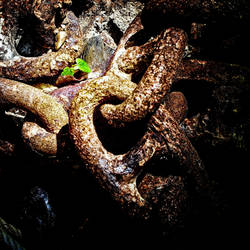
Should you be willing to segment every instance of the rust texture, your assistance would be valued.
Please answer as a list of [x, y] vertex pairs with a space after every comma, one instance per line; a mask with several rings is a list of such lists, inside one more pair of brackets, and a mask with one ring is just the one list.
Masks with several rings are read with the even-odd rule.
[[[43, 77], [55, 77], [67, 65], [73, 62], [83, 51], [83, 37], [78, 18], [64, 7], [72, 1], [28, 1], [9, 1], [10, 7], [6, 8], [8, 1], [1, 2], [5, 27], [16, 29], [18, 18], [28, 15], [38, 19], [41, 38], [50, 51], [40, 56], [27, 58], [19, 55], [9, 60], [0, 61], [0, 76], [5, 78], [0, 78], [0, 103], [11, 103], [32, 112], [40, 119], [45, 128], [34, 122], [24, 122], [22, 129], [22, 138], [34, 150], [43, 154], [56, 156], [59, 146], [58, 135], [62, 128], [69, 124], [69, 134], [84, 165], [96, 178], [102, 187], [130, 214], [148, 219], [155, 213], [155, 206], [159, 213], [169, 221], [175, 221], [187, 196], [184, 177], [188, 176], [197, 191], [202, 194], [210, 195], [210, 181], [203, 163], [198, 153], [188, 138], [193, 136], [195, 128], [190, 124], [196, 122], [195, 118], [185, 119], [188, 108], [187, 100], [181, 92], [172, 92], [173, 84], [181, 80], [192, 80], [205, 81], [211, 84], [229, 84], [233, 81], [238, 82], [245, 82], [245, 78], [249, 78], [249, 70], [241, 66], [202, 60], [184, 58], [186, 46], [188, 41], [186, 32], [179, 28], [169, 28], [140, 45], [129, 46], [129, 39], [144, 29], [144, 23], [151, 22], [150, 15], [165, 19], [168, 14], [189, 18], [196, 14], [197, 19], [205, 21], [209, 18], [228, 17], [232, 14], [234, 19], [240, 19], [237, 1], [153, 1], [148, 1], [142, 15], [138, 15], [124, 33], [105, 71], [101, 76], [59, 88], [47, 94], [27, 84], [6, 78], [21, 80], [25, 82], [34, 81]], [[126, 153], [116, 154], [106, 149], [97, 132], [95, 122], [99, 117], [107, 126], [118, 127], [140, 120], [146, 121], [145, 134]], [[181, 173], [180, 176], [155, 176], [150, 173], [144, 173], [147, 164], [155, 159], [160, 159], [167, 168], [169, 158], [176, 160]], [[1, 139], [1, 152], [12, 152], [12, 146]], [[55, 14], [60, 9], [63, 20], [59, 29], [55, 24]], [[137, 84], [132, 80], [134, 75], [140, 75], [144, 69], [144, 74]], [[98, 4], [111, 5], [111, 1], [94, 1]], [[62, 78], [58, 82], [66, 84]], [[112, 104], [115, 99], [119, 104]], [[9, 35], [16, 35], [15, 31]], [[8, 35], [4, 29], [3, 34]]]
[[21, 17], [30, 16], [36, 17], [39, 25], [37, 29], [41, 36], [47, 46], [53, 46], [54, 42], [53, 33], [56, 27], [55, 21], [55, 14], [58, 9], [63, 8], [63, 4], [71, 4], [71, 0], [59, 0], [45, 1], [29, 0], [11, 1], [13, 0], [8, 1], [2, 0], [0, 7], [3, 13], [3, 17], [5, 20], [4, 32], [9, 32], [8, 28], [15, 29]]
[[25, 108], [39, 117], [49, 132], [58, 133], [62, 127], [68, 123], [68, 116], [62, 105], [56, 102], [54, 98], [38, 89], [23, 83], [11, 80], [0, 78], [0, 94], [1, 100], [7, 103], [11, 103], [18, 106]]
[[[127, 74], [119, 69], [118, 62], [123, 53], [131, 60], [131, 69], [137, 65], [136, 58], [129, 56], [123, 48], [130, 36], [126, 33], [119, 46], [107, 72], [104, 76], [90, 81], [77, 93], [73, 100], [70, 110], [70, 133], [74, 143], [84, 163], [96, 177], [103, 187], [108, 190], [117, 201], [133, 215], [141, 215], [145, 218], [149, 218], [152, 204], [143, 198], [139, 192], [136, 183], [137, 178], [146, 163], [155, 155], [165, 156], [169, 154], [177, 158], [180, 165], [184, 166], [185, 171], [195, 180], [198, 189], [202, 190], [207, 189], [208, 178], [202, 162], [198, 154], [179, 127], [179, 123], [186, 111], [186, 101], [182, 94], [172, 93], [167, 97], [166, 104], [158, 105], [169, 92], [172, 83], [182, 59], [186, 37], [184, 31], [169, 29], [151, 43], [151, 51], [154, 56], [151, 64], [138, 85], [132, 82]], [[98, 137], [94, 123], [94, 114], [100, 105], [101, 111], [108, 123], [113, 125], [114, 116], [119, 123], [125, 123], [141, 119], [151, 112], [157, 110], [152, 116], [147, 126], [146, 133], [137, 144], [126, 153], [121, 155], [115, 155], [105, 149]], [[101, 105], [115, 97], [124, 102], [120, 105], [113, 106], [106, 104], [106, 109]], [[133, 35], [136, 30], [132, 25], [131, 31]], [[135, 50], [140, 55], [138, 46]]]
[[149, 14], [153, 18], [158, 19], [165, 15], [167, 19], [167, 15], [173, 16], [177, 16], [181, 18], [187, 18], [202, 22], [212, 22], [218, 19], [223, 18], [231, 22], [240, 22], [248, 17], [245, 14], [247, 10], [248, 6], [245, 0], [236, 1], [232, 0], [227, 1], [219, 0], [215, 1], [209, 0], [190, 0], [192, 1], [184, 0], [148, 0], [142, 16], [146, 18]]
[[30, 148], [38, 153], [43, 154], [49, 156], [51, 155], [54, 156], [56, 155], [58, 151], [57, 138], [56, 139], [57, 135], [58, 134], [49, 132], [48, 131], [37, 124], [33, 122], [26, 122], [23, 124], [22, 131], [22, 135], [25, 142]]
[[[102, 107], [102, 113], [110, 123], [114, 123], [116, 120], [120, 122], [126, 122], [138, 120], [144, 118], [148, 113], [152, 113], [155, 109], [157, 104], [159, 104], [168, 91], [169, 92], [178, 67], [182, 59], [186, 42], [186, 34], [182, 31], [169, 28], [158, 38], [158, 42], [154, 43], [153, 59], [150, 65], [134, 91], [121, 105], [111, 105], [107, 104]], [[109, 72], [105, 74], [108, 76]]]
[[43, 124], [44, 128], [37, 124], [36, 123], [26, 122], [23, 125], [22, 132], [23, 138], [28, 145], [34, 150], [40, 153], [47, 155], [56, 155], [57, 151], [57, 140], [56, 136], [64, 126], [68, 125], [68, 115], [63, 106], [56, 101], [53, 97], [47, 94], [36, 88], [26, 84], [7, 79], [0, 78], [0, 95], [1, 103], [10, 103], [17, 106], [21, 107], [33, 113]]
[[[96, 133], [94, 123], [94, 111], [108, 95], [109, 89], [105, 89], [103, 81], [98, 90], [96, 85], [96, 92], [92, 95], [88, 93], [86, 99], [86, 89], [81, 90], [73, 100], [70, 116], [70, 132], [81, 157], [86, 165], [105, 189], [109, 190], [113, 197], [127, 210], [133, 215], [142, 215], [147, 219], [150, 215], [150, 210], [151, 204], [141, 196], [137, 188], [136, 181], [137, 177], [141, 172], [145, 164], [149, 160], [159, 151], [172, 152], [177, 154], [179, 158], [186, 157], [180, 161], [189, 168], [191, 164], [194, 169], [190, 168], [189, 171], [191, 175], [195, 174], [195, 178], [203, 188], [204, 183], [201, 177], [204, 170], [201, 162], [196, 152], [179, 128], [177, 123], [170, 113], [166, 110], [164, 105], [161, 106], [149, 121], [147, 130], [145, 134], [138, 144], [126, 153], [122, 155], [115, 155], [107, 151], [103, 146]], [[123, 93], [124, 85], [122, 89], [115, 88], [116, 96], [121, 91], [120, 97]], [[180, 138], [181, 142], [172, 141], [171, 138]], [[166, 130], [172, 135], [166, 137]], [[186, 104], [184, 103], [179, 103], [178, 107]], [[168, 100], [175, 100], [174, 96]], [[176, 113], [182, 114], [181, 111]], [[196, 164], [193, 166], [194, 160]]]
[[202, 80], [216, 84], [230, 84], [233, 82], [237, 82], [240, 84], [246, 82], [249, 77], [250, 72], [249, 68], [236, 64], [232, 64], [212, 61], [208, 61], [193, 59], [185, 59], [182, 63], [178, 70], [179, 70], [176, 78], [179, 80], [198, 80], [198, 81]]
[[[43, 36], [51, 40], [46, 42], [51, 45], [46, 45], [50, 50], [40, 56], [34, 57], [25, 57], [18, 54], [11, 59], [0, 62], [0, 76], [10, 78], [16, 80], [29, 81], [33, 81], [40, 78], [55, 76], [66, 66], [71, 63], [74, 63], [75, 58], [79, 57], [83, 50], [82, 33], [78, 19], [72, 11], [66, 11], [65, 16], [60, 26], [61, 27], [56, 27], [55, 22], [56, 9], [62, 7], [62, 1], [29, 1], [27, 4], [27, 1], [4, 1], [3, 4], [3, 17], [6, 22], [4, 26], [5, 28], [10, 30], [17, 29], [17, 23], [19, 16], [30, 15], [37, 19], [40, 24], [38, 28], [39, 32], [38, 35]], [[8, 33], [8, 35], [15, 36], [15, 31]], [[8, 20], [14, 20], [12, 24]], [[4, 6], [10, 4], [10, 7]]]

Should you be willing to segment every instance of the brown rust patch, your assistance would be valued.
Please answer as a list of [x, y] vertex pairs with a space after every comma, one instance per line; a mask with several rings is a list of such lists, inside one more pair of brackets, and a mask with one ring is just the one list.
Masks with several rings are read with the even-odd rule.
[[[33, 1], [18, 1], [18, 5], [15, 1], [4, 1], [4, 5], [7, 2], [10, 6], [4, 8], [3, 16], [5, 23], [4, 27], [9, 27], [9, 29], [17, 29], [18, 21], [19, 16], [29, 15], [37, 18], [40, 23], [39, 34], [43, 37], [47, 39], [54, 37], [54, 33], [59, 34], [63, 32], [65, 33], [65, 39], [58, 50], [54, 52], [54, 45], [56, 41], [52, 40], [46, 42], [50, 43], [50, 51], [40, 56], [34, 57], [26, 57], [18, 55], [9, 60], [5, 60], [0, 63], [0, 76], [10, 78], [16, 80], [29, 81], [33, 81], [40, 78], [56, 76], [66, 66], [71, 63], [74, 63], [75, 58], [79, 57], [83, 50], [83, 36], [78, 19], [71, 11], [66, 12], [65, 16], [59, 28], [56, 27], [55, 21], [56, 9], [61, 8], [64, 1], [60, 1], [40, 1], [39, 4], [36, 0], [34, 6]], [[5, 35], [11, 36], [13, 32], [11, 33], [6, 33]]]

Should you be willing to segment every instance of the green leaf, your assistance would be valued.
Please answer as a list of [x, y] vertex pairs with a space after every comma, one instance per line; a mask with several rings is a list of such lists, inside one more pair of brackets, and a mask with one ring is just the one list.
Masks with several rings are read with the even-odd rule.
[[84, 72], [89, 73], [91, 72], [91, 70], [87, 63], [82, 59], [81, 58], [77, 58], [76, 61], [77, 65], [79, 69], [80, 70]]
[[74, 68], [67, 67], [66, 66], [61, 74], [63, 76], [73, 76], [74, 74]]

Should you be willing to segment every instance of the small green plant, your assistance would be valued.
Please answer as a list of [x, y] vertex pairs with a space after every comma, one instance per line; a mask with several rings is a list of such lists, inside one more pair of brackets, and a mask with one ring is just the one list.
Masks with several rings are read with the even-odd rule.
[[83, 59], [79, 58], [76, 59], [76, 64], [75, 64], [70, 67], [65, 67], [62, 73], [60, 74], [63, 76], [74, 76], [75, 72], [77, 72], [79, 70], [83, 72], [90, 73], [91, 71], [90, 67], [88, 65]]

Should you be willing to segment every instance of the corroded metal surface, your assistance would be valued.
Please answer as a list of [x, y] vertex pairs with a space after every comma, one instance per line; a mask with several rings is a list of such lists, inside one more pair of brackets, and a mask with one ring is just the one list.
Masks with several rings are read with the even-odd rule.
[[[141, 28], [137, 18], [132, 24], [121, 41], [108, 70], [104, 76], [90, 81], [77, 93], [73, 100], [70, 111], [70, 133], [77, 149], [84, 163], [105, 189], [109, 191], [116, 200], [133, 215], [138, 215], [149, 218], [152, 208], [150, 202], [144, 199], [139, 192], [136, 183], [138, 175], [142, 172], [144, 165], [154, 156], [158, 154], [163, 157], [169, 154], [176, 157], [180, 165], [184, 166], [185, 171], [193, 177], [198, 189], [207, 189], [208, 180], [205, 169], [197, 153], [185, 135], [180, 129], [177, 121], [182, 119], [185, 108], [185, 98], [180, 95], [173, 95], [167, 99], [173, 109], [169, 108], [166, 109], [166, 105], [157, 106], [168, 93], [183, 56], [186, 38], [184, 32], [177, 29], [169, 29], [150, 43], [151, 47], [150, 51], [154, 56], [151, 65], [138, 85], [130, 81], [129, 75], [120, 70], [119, 59], [123, 56], [131, 62], [131, 69], [136, 68], [136, 57], [129, 55], [124, 48], [127, 40]], [[156, 110], [148, 123], [146, 132], [139, 142], [125, 154], [115, 155], [105, 149], [96, 132], [94, 123], [95, 112], [100, 105], [101, 111], [108, 123], [114, 125], [113, 120], [124, 123], [135, 121], [142, 118]], [[101, 105], [115, 97], [124, 102], [120, 105], [106, 105], [106, 109]], [[137, 47], [132, 52], [136, 51], [136, 55], [140, 55], [141, 47]]]
[[2, 104], [6, 103], [15, 105], [23, 108], [33, 113], [43, 124], [44, 128], [34, 123], [25, 122], [23, 126], [22, 131], [23, 137], [26, 143], [34, 150], [41, 153], [49, 155], [55, 155], [57, 151], [57, 140], [56, 136], [63, 127], [68, 124], [68, 115], [63, 106], [56, 101], [53, 97], [47, 94], [36, 88], [20, 82], [13, 81], [8, 79], [0, 78], [0, 99]]
[[[65, 16], [60, 26], [56, 26], [55, 21], [56, 9], [61, 8], [64, 1], [31, 1], [23, 3], [25, 1], [3, 1], [3, 10], [2, 17], [4, 21], [2, 33], [6, 36], [10, 36], [9, 43], [13, 44], [18, 28], [18, 21], [20, 17], [29, 15], [38, 20], [39, 25], [38, 30], [38, 37], [40, 34], [43, 41], [43, 37], [49, 40], [44, 42], [44, 47], [48, 46], [49, 51], [40, 56], [34, 57], [25, 57], [20, 55], [14, 50], [14, 54], [12, 58], [4, 60], [0, 63], [0, 76], [23, 81], [33, 81], [40, 78], [55, 76], [66, 66], [70, 63], [73, 63], [76, 57], [79, 57], [83, 50], [82, 33], [78, 19], [73, 12], [69, 11], [65, 13]], [[7, 32], [7, 30], [11, 30], [11, 32]], [[11, 6], [4, 6], [9, 4]]]
[[153, 16], [157, 19], [165, 15], [167, 19], [167, 15], [176, 16], [184, 19], [187, 18], [205, 22], [207, 21], [212, 22], [218, 19], [225, 18], [228, 20], [235, 22], [247, 18], [244, 14], [246, 13], [248, 6], [245, 0], [236, 1], [232, 0], [227, 1], [219, 0], [215, 1], [211, 0], [190, 0], [192, 1], [184, 0], [149, 0], [146, 4], [144, 11], [145, 17], [149, 14], [152, 18]]
[[[227, 18], [232, 14], [234, 20], [239, 20], [241, 15], [237, 13], [239, 5], [234, 1], [148, 1], [142, 15], [138, 15], [124, 33], [108, 65], [106, 61], [98, 70], [99, 62], [95, 65], [98, 78], [93, 74], [94, 79], [89, 78], [76, 84], [56, 89], [48, 95], [39, 90], [25, 84], [4, 78], [0, 78], [0, 96], [2, 101], [20, 106], [39, 116], [45, 126], [45, 129], [36, 123], [26, 121], [22, 128], [22, 138], [33, 150], [46, 155], [58, 155], [58, 134], [69, 121], [69, 134], [84, 165], [96, 178], [103, 188], [108, 191], [123, 209], [133, 216], [141, 216], [146, 219], [157, 213], [161, 218], [173, 224], [187, 199], [186, 176], [192, 183], [195, 190], [203, 194], [210, 195], [209, 179], [200, 156], [188, 138], [196, 135], [196, 127], [201, 127], [197, 117], [185, 118], [188, 106], [184, 95], [179, 92], [171, 92], [173, 83], [182, 80], [206, 81], [210, 84], [229, 84], [233, 82], [245, 82], [249, 77], [249, 70], [241, 66], [202, 60], [184, 58], [187, 41], [187, 33], [179, 28], [169, 28], [140, 45], [129, 46], [129, 39], [144, 29], [143, 25], [153, 21], [148, 17], [157, 14], [156, 19], [166, 20], [167, 14], [181, 16], [185, 21], [196, 14], [195, 19], [206, 21], [211, 17], [216, 18], [220, 17]], [[71, 11], [67, 11], [61, 3], [70, 4], [71, 1], [10, 1], [10, 9], [4, 11], [0, 25], [4, 22], [6, 27], [16, 27], [19, 16], [30, 15], [39, 20], [40, 34], [46, 45], [54, 50], [37, 57], [26, 58], [14, 53], [10, 59], [0, 62], [0, 76], [27, 81], [33, 81], [43, 77], [56, 77], [60, 70], [82, 53], [84, 45], [79, 20]], [[120, 127], [142, 119], [145, 123], [145, 132], [135, 145], [131, 147], [124, 153], [116, 154], [106, 149], [97, 132], [95, 121], [100, 119], [108, 126]], [[159, 176], [147, 172], [147, 166], [159, 158], [164, 167], [168, 168], [169, 159], [174, 159], [180, 172], [178, 176]], [[113, 1], [94, 1], [92, 10], [93, 14], [99, 4], [110, 9], [113, 5]], [[56, 27], [54, 18], [57, 8], [62, 12], [63, 20], [60, 27]], [[11, 146], [1, 139], [1, 151], [11, 152]], [[138, 84], [132, 81], [134, 75], [143, 75]], [[101, 37], [93, 39], [95, 47]], [[7, 1], [1, 1], [1, 7], [6, 7]], [[109, 103], [115, 100], [121, 104], [116, 105]], [[58, 33], [55, 41], [53, 33]], [[9, 35], [3, 29], [2, 34]], [[9, 36], [15, 36], [15, 30]], [[26, 8], [21, 7], [25, 3]]]
[[[70, 116], [70, 130], [75, 144], [81, 157], [86, 165], [105, 189], [109, 190], [113, 197], [128, 211], [133, 215], [139, 215], [148, 218], [151, 210], [151, 205], [148, 201], [143, 199], [137, 188], [136, 181], [144, 166], [157, 152], [164, 149], [165, 153], [176, 152], [180, 158], [184, 153], [187, 161], [180, 163], [189, 165], [195, 158], [199, 168], [195, 174], [200, 183], [200, 175], [199, 170], [204, 171], [201, 162], [196, 160], [198, 156], [182, 132], [180, 132], [175, 120], [166, 109], [164, 105], [160, 107], [150, 120], [145, 134], [141, 140], [133, 148], [123, 155], [115, 155], [105, 149], [98, 138], [93, 121], [94, 111], [104, 98], [108, 96], [109, 90], [102, 86], [102, 89], [98, 88], [95, 93], [99, 93], [98, 97], [94, 94], [89, 94], [87, 98], [83, 89], [74, 99]], [[181, 138], [182, 146], [177, 142], [172, 142], [169, 136], [163, 135], [163, 139], [160, 134], [166, 129], [170, 130], [174, 138]], [[116, 94], [122, 95], [124, 86], [121, 88], [113, 88]], [[191, 160], [189, 153], [193, 152]], [[168, 140], [167, 145], [165, 140]], [[189, 171], [193, 171], [191, 168]]]
[[38, 153], [45, 155], [51, 156], [55, 156], [56, 155], [58, 151], [57, 135], [58, 134], [49, 132], [45, 129], [40, 126], [36, 123], [32, 122], [26, 122], [23, 124], [22, 131], [22, 135], [25, 143], [33, 150]]
[[68, 123], [68, 116], [66, 112], [60, 104], [56, 102], [54, 98], [49, 95], [44, 93], [40, 90], [26, 84], [7, 79], [0, 78], [0, 93], [1, 101], [7, 103], [11, 103], [18, 106], [25, 108], [39, 117], [49, 131], [54, 133], [58, 133], [62, 127]]
[[[168, 29], [163, 34], [158, 37], [153, 46], [153, 58], [151, 63], [138, 85], [131, 95], [120, 105], [111, 105], [107, 104], [102, 107], [102, 113], [110, 123], [116, 120], [120, 122], [126, 122], [138, 120], [144, 118], [148, 113], [152, 113], [155, 109], [157, 104], [161, 102], [163, 97], [169, 92], [177, 70], [182, 59], [186, 42], [186, 37], [184, 31], [173, 29]], [[141, 48], [138, 47], [137, 55], [140, 55]], [[127, 53], [126, 58], [131, 58]], [[106, 76], [110, 75], [107, 71]], [[149, 52], [147, 56], [150, 56]], [[111, 72], [113, 75], [112, 69]]]

